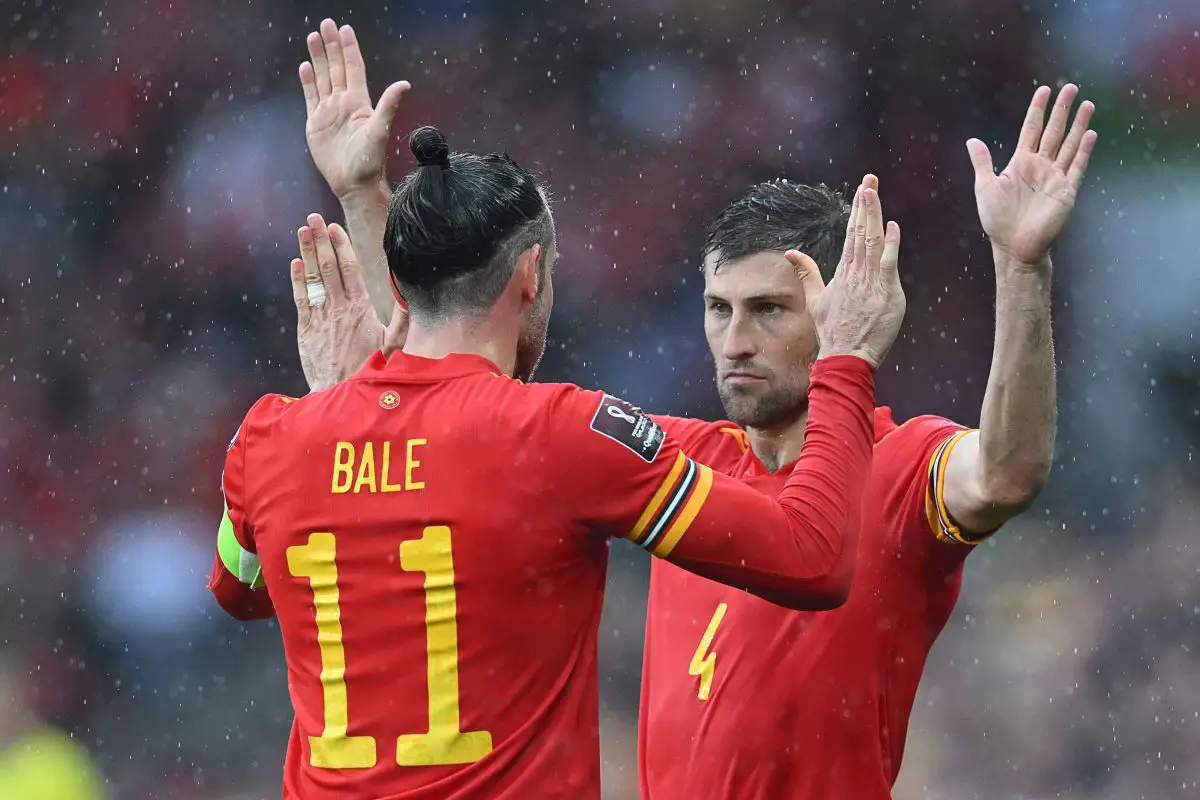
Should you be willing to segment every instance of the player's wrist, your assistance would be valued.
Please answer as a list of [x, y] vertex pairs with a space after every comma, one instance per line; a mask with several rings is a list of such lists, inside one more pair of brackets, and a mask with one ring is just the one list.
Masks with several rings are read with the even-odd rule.
[[385, 177], [382, 173], [372, 179], [354, 184], [341, 191], [336, 193], [339, 201], [344, 210], [349, 213], [375, 207], [381, 202], [386, 206], [390, 199], [391, 190]]
[[993, 258], [998, 274], [1005, 273], [1028, 273], [1042, 275], [1051, 273], [1052, 264], [1049, 250], [1044, 251], [1039, 254], [1029, 254], [1019, 255], [1008, 248], [993, 241], [992, 246]]
[[814, 373], [818, 367], [822, 369], [847, 369], [860, 372], [864, 370], [872, 376], [879, 365], [874, 355], [864, 349], [858, 348], [843, 350], [821, 348], [814, 366]]
[[853, 378], [856, 382], [867, 381], [873, 388], [876, 366], [870, 359], [863, 355], [855, 353], [820, 354], [811, 371], [810, 378], [812, 382], [816, 383], [824, 379], [831, 379], [835, 380], [842, 377]]
[[1022, 261], [1001, 252], [996, 252], [994, 256], [996, 285], [998, 295], [1040, 297], [1049, 295], [1051, 291], [1053, 272], [1049, 254], [1040, 259], [1030, 262]]

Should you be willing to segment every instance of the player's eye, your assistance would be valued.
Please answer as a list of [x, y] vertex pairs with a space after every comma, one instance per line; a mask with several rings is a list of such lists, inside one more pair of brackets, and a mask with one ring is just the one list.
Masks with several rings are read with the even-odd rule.
[[722, 301], [713, 300], [708, 302], [708, 308], [710, 312], [720, 315], [726, 315], [732, 312], [729, 305]]
[[779, 304], [773, 303], [761, 303], [758, 308], [759, 313], [766, 315], [774, 315], [780, 313], [783, 309]]

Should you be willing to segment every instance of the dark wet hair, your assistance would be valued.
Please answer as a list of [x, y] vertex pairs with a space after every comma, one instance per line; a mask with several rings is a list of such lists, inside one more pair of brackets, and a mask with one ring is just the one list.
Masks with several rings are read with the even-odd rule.
[[544, 191], [534, 177], [506, 154], [479, 154], [471, 152], [452, 152], [440, 130], [427, 126], [416, 129], [410, 136], [410, 147], [419, 165], [395, 188], [390, 201], [384, 243], [389, 269], [414, 315], [443, 316], [487, 310], [501, 294], [520, 254], [537, 243], [543, 245], [540, 269], [544, 269], [546, 254], [554, 240], [553, 224]]
[[809, 255], [817, 264], [825, 281], [830, 280], [841, 257], [850, 207], [842, 192], [836, 191], [823, 184], [812, 186], [780, 179], [753, 185], [721, 213], [709, 229], [701, 256], [702, 260], [715, 253], [715, 269], [731, 261], [761, 252], [797, 249]]

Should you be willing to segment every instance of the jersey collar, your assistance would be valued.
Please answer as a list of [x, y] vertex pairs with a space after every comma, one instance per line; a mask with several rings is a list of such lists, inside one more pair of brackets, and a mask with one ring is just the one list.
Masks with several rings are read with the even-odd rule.
[[403, 377], [407, 379], [426, 380], [438, 380], [475, 374], [487, 373], [502, 376], [502, 372], [490, 359], [474, 354], [453, 353], [441, 358], [435, 359], [422, 357], [399, 351], [394, 352], [386, 358], [381, 350], [377, 350], [368, 360], [359, 374], [365, 376], [374, 376]]
[[[873, 414], [873, 419], [875, 442], [877, 444], [897, 427], [894, 421], [891, 407], [875, 407]], [[764, 465], [751, 448], [747, 448], [742, 457], [738, 474], [745, 476], [758, 476], [770, 474]], [[799, 459], [797, 459], [783, 466], [774, 474], [790, 473], [795, 466]]]

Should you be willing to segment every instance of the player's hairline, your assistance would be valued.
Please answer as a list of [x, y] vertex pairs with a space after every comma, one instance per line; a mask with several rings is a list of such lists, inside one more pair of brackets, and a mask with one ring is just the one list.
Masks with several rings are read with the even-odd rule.
[[728, 257], [724, 255], [721, 248], [717, 247], [703, 252], [700, 267], [701, 274], [707, 274], [709, 260], [713, 258], [713, 274], [719, 272], [721, 268], [733, 263], [764, 254], [778, 254], [782, 259], [789, 250], [803, 251], [793, 247], [778, 248], [774, 247], [764, 247], [732, 257]]

